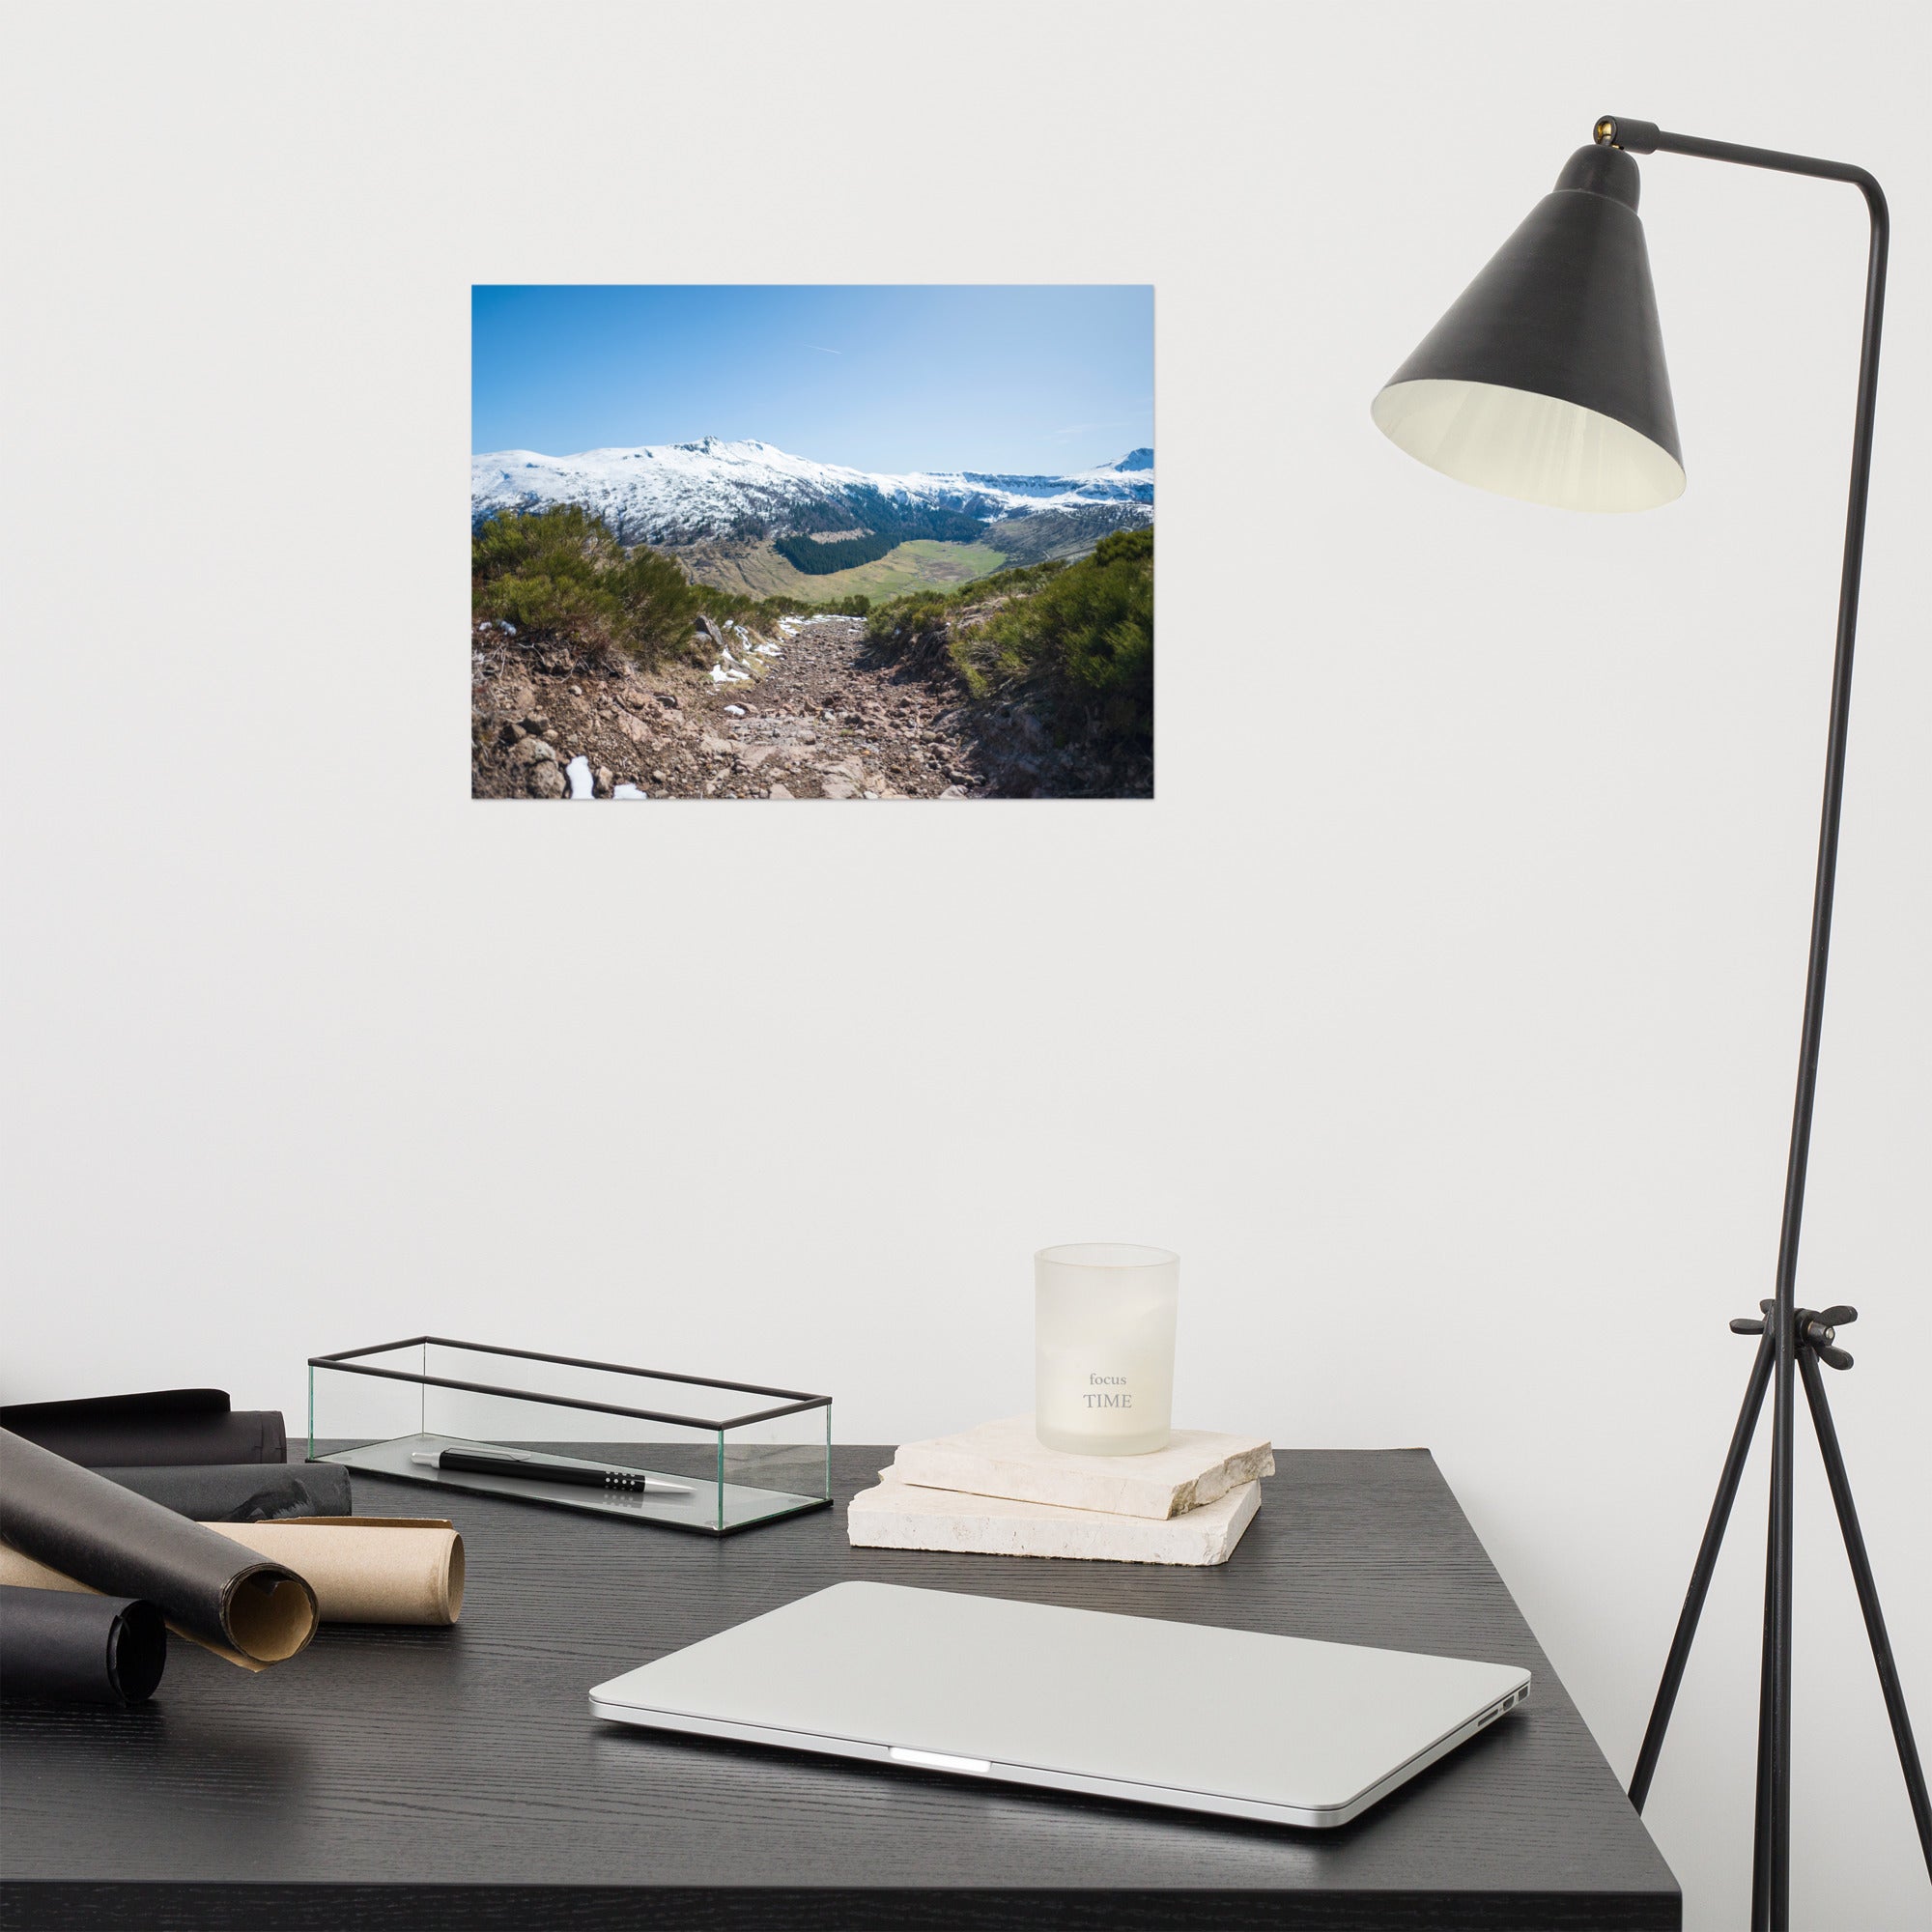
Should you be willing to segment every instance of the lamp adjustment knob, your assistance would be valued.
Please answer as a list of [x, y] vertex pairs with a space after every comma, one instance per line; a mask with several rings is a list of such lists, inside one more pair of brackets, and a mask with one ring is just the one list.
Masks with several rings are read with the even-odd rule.
[[1657, 124], [1620, 116], [1606, 115], [1599, 118], [1593, 129], [1593, 138], [1600, 145], [1613, 146], [1632, 154], [1650, 154], [1655, 152], [1660, 130]]

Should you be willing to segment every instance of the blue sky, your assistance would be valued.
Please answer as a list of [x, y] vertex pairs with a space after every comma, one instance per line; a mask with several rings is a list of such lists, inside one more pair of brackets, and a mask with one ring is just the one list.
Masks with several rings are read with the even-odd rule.
[[472, 451], [525, 448], [556, 456], [600, 447], [754, 437], [805, 457], [881, 472], [961, 469], [1044, 474], [1092, 467], [1153, 442], [1151, 286], [479, 286], [472, 290]]

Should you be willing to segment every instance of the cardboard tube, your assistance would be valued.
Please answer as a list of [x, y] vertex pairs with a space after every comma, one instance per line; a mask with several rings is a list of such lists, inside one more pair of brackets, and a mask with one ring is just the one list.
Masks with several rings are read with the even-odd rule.
[[459, 1618], [466, 1580], [463, 1540], [446, 1519], [310, 1518], [298, 1520], [213, 1523], [206, 1526], [299, 1575], [313, 1587], [322, 1622], [452, 1626]]
[[[321, 1622], [448, 1626], [459, 1620], [465, 1583], [465, 1554], [461, 1537], [446, 1520], [349, 1518], [209, 1524], [205, 1527], [296, 1574], [313, 1590]], [[62, 1591], [86, 1591], [90, 1587], [0, 1543], [0, 1585]], [[260, 1667], [222, 1645], [206, 1646], [248, 1668]]]
[[[0, 1537], [12, 1549], [1, 1582], [46, 1588], [78, 1587], [109, 1596], [145, 1599], [157, 1605], [172, 1629], [250, 1669], [294, 1657], [310, 1641], [318, 1622], [314, 1592], [300, 1576], [271, 1561], [241, 1561], [236, 1546], [224, 1537], [5, 1430], [0, 1430]], [[47, 1577], [10, 1574], [21, 1558]]]

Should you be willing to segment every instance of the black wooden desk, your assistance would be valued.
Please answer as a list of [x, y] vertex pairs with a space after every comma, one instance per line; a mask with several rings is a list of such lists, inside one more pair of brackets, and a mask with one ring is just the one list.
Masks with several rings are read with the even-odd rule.
[[[470, 1564], [463, 1624], [447, 1632], [326, 1628], [303, 1657], [255, 1678], [178, 1641], [156, 1703], [128, 1713], [11, 1707], [0, 1721], [1, 1923], [10, 1928], [383, 1928], [580, 1932], [614, 1927], [910, 1932], [1021, 1926], [1178, 1932], [1184, 1928], [1677, 1928], [1680, 1892], [1426, 1451], [1283, 1453], [1258, 1519], [1229, 1565], [1208, 1571], [849, 1549], [840, 1507], [717, 1542], [450, 1493]], [[1349, 1827], [1319, 1833], [1236, 1823], [601, 1725], [586, 1715], [588, 1686], [832, 1581], [856, 1577], [1495, 1660], [1534, 1670], [1533, 1700]], [[355, 1475], [357, 1513], [408, 1515], [428, 1507], [425, 1490]], [[834, 1455], [840, 1505], [891, 1453], [844, 1448]]]

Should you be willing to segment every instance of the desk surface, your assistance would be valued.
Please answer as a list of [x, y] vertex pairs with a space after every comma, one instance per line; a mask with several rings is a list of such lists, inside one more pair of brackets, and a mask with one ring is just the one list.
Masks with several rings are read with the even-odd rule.
[[[474, 1496], [446, 1497], [469, 1554], [463, 1624], [447, 1631], [330, 1627], [294, 1662], [252, 1677], [178, 1640], [155, 1704], [129, 1713], [10, 1706], [0, 1719], [1, 1925], [12, 1928], [494, 1928], [575, 1932], [620, 1926], [917, 1932], [1041, 1925], [1107, 1932], [1193, 1928], [1677, 1928], [1680, 1892], [1427, 1452], [1282, 1452], [1256, 1522], [1227, 1567], [1199, 1570], [848, 1548], [841, 1506], [891, 1452], [835, 1450], [838, 1507], [716, 1542]], [[1534, 1671], [1533, 1700], [1347, 1828], [1323, 1833], [1247, 1825], [604, 1725], [586, 1716], [587, 1687], [781, 1603], [853, 1577], [1507, 1662]], [[408, 1515], [426, 1508], [423, 1489], [355, 1475], [357, 1513]]]

